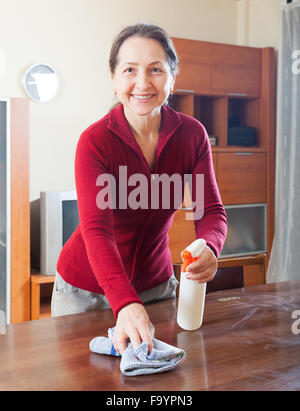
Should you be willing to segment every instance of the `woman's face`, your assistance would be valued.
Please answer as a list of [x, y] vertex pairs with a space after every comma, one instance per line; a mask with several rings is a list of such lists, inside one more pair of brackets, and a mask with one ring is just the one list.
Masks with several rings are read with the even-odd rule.
[[124, 42], [120, 48], [118, 56], [118, 61], [114, 72], [111, 76], [114, 88], [120, 101], [124, 106], [125, 113], [137, 116], [147, 116], [159, 112], [161, 107], [168, 97], [173, 87], [175, 79], [173, 75], [164, 50], [160, 43], [156, 40], [139, 37], [131, 37]]

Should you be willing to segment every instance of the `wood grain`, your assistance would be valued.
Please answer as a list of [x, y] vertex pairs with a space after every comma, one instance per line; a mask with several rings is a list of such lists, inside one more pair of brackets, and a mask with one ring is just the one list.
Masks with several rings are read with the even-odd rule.
[[261, 62], [261, 51], [259, 48], [227, 45], [223, 44], [213, 44], [212, 63], [212, 73], [211, 77], [212, 85], [212, 89], [217, 92], [234, 93], [242, 93], [250, 96], [260, 96], [260, 84]]
[[207, 42], [203, 42], [194, 40], [190, 40], [179, 38], [172, 38], [175, 47], [179, 58], [179, 72], [176, 79], [175, 88], [176, 91], [183, 90], [188, 90], [196, 92], [209, 92], [211, 89], [211, 44]]
[[12, 98], [11, 101], [11, 207], [11, 322], [18, 322], [30, 320], [30, 210], [29, 187], [29, 103], [26, 99], [20, 98]]
[[267, 190], [266, 194], [268, 207], [267, 222], [267, 258], [266, 265], [268, 266], [272, 245], [274, 233], [275, 205], [275, 148], [276, 144], [275, 131], [275, 104], [276, 82], [275, 69], [276, 65], [275, 60], [275, 52], [273, 48], [267, 47], [262, 50], [262, 65], [263, 69], [261, 75], [261, 83], [262, 91], [260, 116], [261, 114], [261, 132], [263, 139], [268, 151], [267, 162]]
[[183, 209], [178, 209], [175, 214], [172, 225], [169, 231], [169, 246], [172, 256], [172, 264], [182, 264], [181, 252], [190, 244], [196, 239], [194, 223], [194, 220], [187, 219], [188, 215], [192, 216], [192, 211], [187, 211]]
[[265, 153], [253, 153], [249, 149], [249, 156], [247, 152], [237, 153], [218, 153], [218, 184], [224, 205], [258, 203], [266, 203], [266, 182], [267, 174], [266, 169], [267, 159]]
[[98, 311], [9, 325], [4, 335], [0, 335], [0, 390], [106, 390], [117, 391], [216, 390], [300, 390], [299, 374], [300, 370], [299, 337], [292, 332], [292, 313], [300, 307], [300, 281], [257, 286], [209, 293], [206, 298], [203, 326], [199, 330], [191, 332], [182, 330], [176, 323], [176, 300], [169, 300], [145, 306], [156, 329], [156, 338], [184, 349], [187, 355], [185, 361], [174, 370], [167, 373], [140, 377], [124, 377], [120, 371], [120, 358], [96, 354], [89, 351], [89, 342], [94, 336], [106, 335], [107, 329], [115, 324], [111, 310]]

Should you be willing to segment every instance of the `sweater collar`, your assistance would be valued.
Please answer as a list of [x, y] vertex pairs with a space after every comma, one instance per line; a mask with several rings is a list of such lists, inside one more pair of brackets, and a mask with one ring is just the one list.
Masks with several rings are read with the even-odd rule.
[[[108, 123], [108, 129], [136, 150], [139, 148], [134, 136], [131, 130], [127, 120], [124, 114], [124, 108], [122, 103], [115, 108], [111, 110]], [[157, 156], [158, 156], [169, 139], [182, 124], [182, 120], [179, 113], [178, 113], [169, 107], [165, 106], [161, 106], [161, 125], [157, 149]]]

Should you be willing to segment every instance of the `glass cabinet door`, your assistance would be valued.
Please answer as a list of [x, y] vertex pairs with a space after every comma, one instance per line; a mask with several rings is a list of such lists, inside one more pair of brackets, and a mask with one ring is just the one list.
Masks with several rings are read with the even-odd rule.
[[9, 139], [7, 137], [8, 132], [7, 125], [7, 117], [9, 101], [0, 99], [0, 332], [3, 325], [3, 321], [8, 322], [9, 320], [9, 314], [7, 308], [9, 304], [7, 291], [8, 287], [8, 278], [10, 258], [9, 259], [10, 243], [10, 239], [8, 235], [9, 222], [7, 220], [9, 211], [7, 206], [9, 193], [8, 173], [7, 173], [9, 160], [7, 157], [8, 151], [8, 147], [7, 147]]

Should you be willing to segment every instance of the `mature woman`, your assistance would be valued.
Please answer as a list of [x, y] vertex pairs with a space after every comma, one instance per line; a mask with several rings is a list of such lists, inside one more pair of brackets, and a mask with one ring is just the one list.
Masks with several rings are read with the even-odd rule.
[[[197, 190], [197, 175], [204, 175], [203, 218], [195, 218], [195, 229], [197, 238], [205, 238], [207, 246], [199, 258], [188, 268], [192, 278], [202, 283], [212, 280], [217, 268], [217, 258], [223, 246], [227, 228], [226, 215], [220, 197], [214, 174], [209, 140], [203, 125], [193, 118], [172, 110], [166, 104], [174, 85], [178, 61], [172, 42], [163, 29], [152, 25], [138, 24], [126, 28], [117, 36], [111, 50], [109, 64], [114, 93], [121, 103], [104, 117], [84, 131], [79, 140], [76, 153], [75, 172], [80, 224], [62, 250], [57, 266], [57, 272], [52, 301], [52, 314], [58, 315], [111, 307], [116, 319], [116, 326], [113, 343], [116, 349], [122, 354], [128, 337], [135, 349], [142, 341], [147, 341], [151, 352], [150, 320], [143, 303], [166, 298], [174, 298], [177, 281], [173, 274], [171, 254], [168, 245], [168, 233], [176, 207], [175, 201], [167, 208], [160, 199], [153, 207], [153, 178], [162, 175], [181, 177], [183, 183], [185, 174], [191, 176], [192, 194], [194, 201]], [[143, 187], [137, 195], [137, 180]], [[170, 192], [170, 196], [174, 195], [174, 187]]]

